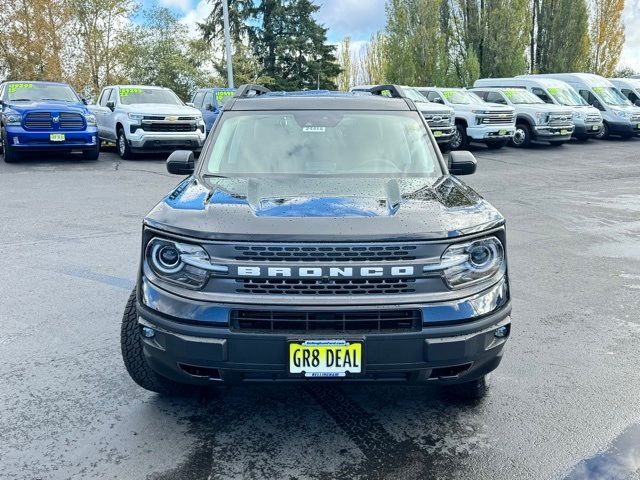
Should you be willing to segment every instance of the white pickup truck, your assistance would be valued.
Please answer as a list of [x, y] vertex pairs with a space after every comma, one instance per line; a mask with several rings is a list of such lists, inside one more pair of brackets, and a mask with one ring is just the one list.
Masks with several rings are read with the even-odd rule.
[[200, 111], [183, 103], [174, 92], [167, 88], [151, 86], [125, 85], [116, 85], [103, 88], [97, 104], [88, 107], [96, 117], [99, 136], [101, 140], [115, 142], [120, 157], [124, 159], [131, 158], [134, 153], [146, 151], [201, 150], [206, 137], [204, 120]]

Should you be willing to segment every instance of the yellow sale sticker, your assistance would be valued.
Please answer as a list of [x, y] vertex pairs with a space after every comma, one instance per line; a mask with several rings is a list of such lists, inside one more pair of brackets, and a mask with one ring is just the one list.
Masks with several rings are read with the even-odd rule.
[[138, 88], [120, 88], [119, 93], [120, 93], [120, 97], [125, 97], [131, 94], [138, 94], [142, 93], [142, 89]]
[[8, 85], [8, 93], [14, 93], [19, 90], [24, 89], [29, 89], [33, 88], [33, 84], [31, 83], [12, 83]]
[[226, 97], [232, 96], [236, 93], [233, 91], [217, 91], [216, 94], [216, 99], [219, 103], [220, 102]]

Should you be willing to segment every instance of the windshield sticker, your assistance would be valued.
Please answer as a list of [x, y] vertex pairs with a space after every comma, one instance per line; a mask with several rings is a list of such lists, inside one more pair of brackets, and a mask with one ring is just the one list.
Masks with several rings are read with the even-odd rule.
[[522, 90], [516, 89], [505, 89], [503, 92], [507, 98], [511, 98], [519, 93]]
[[140, 88], [121, 88], [119, 92], [120, 93], [120, 97], [126, 97], [131, 94], [138, 94], [142, 93], [142, 89]]
[[605, 89], [605, 87], [593, 87], [592, 89], [597, 95], [601, 95], [602, 93]]
[[220, 102], [226, 97], [230, 97], [234, 95], [236, 93], [233, 91], [217, 91], [215, 95], [217, 101]]
[[446, 99], [448, 100], [454, 96], [457, 92], [454, 90], [443, 90], [442, 93], [445, 98]]
[[19, 90], [24, 89], [29, 89], [33, 88], [33, 84], [29, 83], [14, 83], [8, 85], [8, 93], [14, 93]]
[[558, 93], [560, 89], [557, 87], [550, 87], [546, 90], [548, 90], [549, 94], [555, 97]]
[[326, 127], [318, 126], [304, 126], [302, 130], [303, 132], [314, 133], [323, 133], [326, 131]]

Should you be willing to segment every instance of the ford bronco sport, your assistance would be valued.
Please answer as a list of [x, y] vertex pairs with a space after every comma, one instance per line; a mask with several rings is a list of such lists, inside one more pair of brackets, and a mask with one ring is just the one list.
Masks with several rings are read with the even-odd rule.
[[227, 103], [206, 142], [197, 166], [191, 151], [175, 151], [167, 161], [168, 172], [188, 176], [144, 218], [138, 281], [125, 309], [121, 333], [123, 360], [133, 380], [148, 390], [168, 394], [183, 392], [185, 384], [371, 381], [446, 385], [461, 396], [477, 398], [486, 392], [485, 376], [499, 365], [510, 330], [510, 298], [507, 267], [505, 221], [498, 211], [455, 176], [474, 173], [477, 163], [469, 152], [452, 152], [447, 163], [418, 108], [393, 85], [380, 86], [371, 93], [389, 90], [392, 96], [346, 94], [308, 95], [272, 95], [262, 86], [243, 85]]

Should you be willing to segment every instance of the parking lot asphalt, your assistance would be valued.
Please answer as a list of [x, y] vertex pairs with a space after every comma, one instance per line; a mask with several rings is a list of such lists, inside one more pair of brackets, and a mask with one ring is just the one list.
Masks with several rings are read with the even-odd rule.
[[120, 357], [119, 334], [121, 314], [136, 277], [142, 217], [181, 178], [167, 174], [161, 157], [121, 161], [113, 152], [103, 152], [97, 162], [40, 155], [18, 164], [0, 163], [1, 220], [0, 253], [0, 479], [70, 479], [101, 478], [134, 480], [387, 478], [394, 479], [527, 479], [640, 478], [640, 354], [640, 139], [574, 143], [557, 148], [540, 145], [527, 150], [475, 148], [479, 172], [464, 179], [503, 212], [508, 222], [508, 245], [513, 298], [513, 331], [502, 365], [492, 375], [489, 397], [475, 403], [457, 404], [433, 388], [401, 386], [325, 385], [227, 387], [180, 399], [163, 398], [140, 389], [129, 379]]

